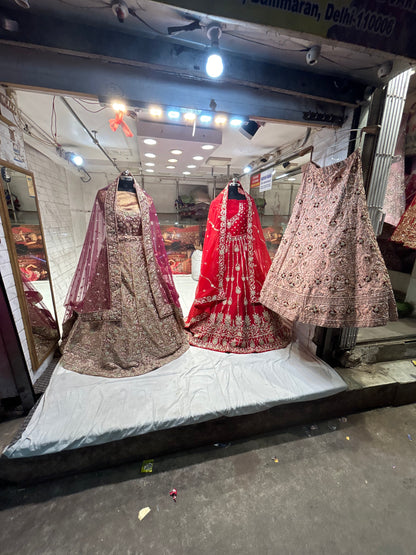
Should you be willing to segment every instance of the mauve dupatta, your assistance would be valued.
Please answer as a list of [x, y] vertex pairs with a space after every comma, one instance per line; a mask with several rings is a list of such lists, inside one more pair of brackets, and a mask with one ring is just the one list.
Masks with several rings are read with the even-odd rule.
[[[93, 320], [108, 320], [117, 321], [121, 319], [121, 270], [119, 262], [119, 250], [116, 215], [116, 201], [119, 177], [114, 182], [97, 192], [86, 236], [77, 267], [64, 303], [66, 309], [64, 324], [76, 313], [83, 314], [84, 319]], [[161, 318], [168, 316], [174, 312], [173, 304], [180, 311], [179, 298], [175, 288], [153, 200], [134, 181], [142, 222], [143, 245], [150, 285], [156, 308]]]

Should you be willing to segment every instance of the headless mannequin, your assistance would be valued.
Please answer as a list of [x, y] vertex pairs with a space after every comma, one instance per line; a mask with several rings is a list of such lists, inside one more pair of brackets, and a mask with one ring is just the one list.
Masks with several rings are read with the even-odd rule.
[[245, 195], [239, 192], [238, 189], [241, 185], [237, 180], [233, 179], [234, 180], [230, 182], [228, 190], [228, 199], [244, 200], [246, 199]]
[[135, 193], [136, 191], [134, 187], [134, 179], [130, 172], [128, 170], [124, 170], [126, 171], [123, 171], [119, 179], [118, 186], [118, 191], [122, 191]]
[[[117, 203], [118, 207], [128, 212], [132, 212], [139, 213], [139, 206], [136, 193], [136, 190], [134, 186], [134, 178], [128, 170], [125, 170], [119, 178], [117, 190]], [[131, 193], [134, 193], [134, 197], [132, 197]]]

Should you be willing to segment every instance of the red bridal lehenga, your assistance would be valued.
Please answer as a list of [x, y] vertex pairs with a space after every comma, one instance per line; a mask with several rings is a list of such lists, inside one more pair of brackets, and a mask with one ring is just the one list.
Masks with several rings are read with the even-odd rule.
[[175, 359], [187, 350], [189, 346], [183, 324], [178, 295], [175, 288], [152, 199], [134, 182], [136, 193], [117, 191], [118, 179], [104, 189], [100, 190], [97, 194], [80, 260], [65, 302], [67, 308], [64, 325], [73, 321], [74, 312], [78, 315], [65, 347], [62, 365], [67, 369], [86, 374], [117, 378], [143, 374], [155, 369]]
[[209, 212], [201, 265], [201, 272], [194, 301], [187, 320], [186, 326], [190, 333], [190, 343], [195, 346], [222, 352], [243, 353], [262, 352], [286, 347], [291, 339], [291, 329], [278, 315], [271, 312], [259, 303], [259, 293], [271, 263], [254, 201], [244, 190], [245, 200], [228, 199], [228, 186], [211, 203]]
[[344, 161], [322, 168], [317, 167], [313, 162], [308, 163], [289, 223], [261, 292], [260, 300], [266, 306], [290, 320], [327, 327], [362, 327], [383, 326], [390, 320], [397, 320], [397, 311], [389, 276], [377, 243], [369, 217], [363, 185], [360, 153], [356, 151]]

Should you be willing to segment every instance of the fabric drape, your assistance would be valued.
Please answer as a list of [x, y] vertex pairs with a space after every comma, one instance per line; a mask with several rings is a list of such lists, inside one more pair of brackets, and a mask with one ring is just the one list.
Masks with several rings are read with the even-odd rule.
[[383, 326], [390, 320], [397, 320], [397, 311], [389, 276], [370, 221], [363, 184], [360, 153], [356, 151], [345, 160], [320, 169], [312, 162], [307, 165], [288, 225], [262, 289], [260, 300], [264, 305], [290, 320], [327, 327], [362, 327]]

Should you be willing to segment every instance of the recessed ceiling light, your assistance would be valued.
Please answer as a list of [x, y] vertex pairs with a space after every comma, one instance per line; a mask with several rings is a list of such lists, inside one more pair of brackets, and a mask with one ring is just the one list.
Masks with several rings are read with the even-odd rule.
[[202, 156], [195, 156], [194, 155], [193, 160], [200, 161], [204, 159], [204, 157]]
[[155, 171], [152, 169], [147, 168], [146, 171], [150, 173], [153, 173]]
[[183, 175], [189, 175], [192, 173], [188, 171], [183, 171], [183, 173], [182, 171]]
[[212, 118], [212, 116], [204, 114], [200, 116], [200, 121], [203, 123], [207, 123], [211, 122]]
[[180, 112], [175, 110], [172, 110], [168, 112], [168, 117], [171, 119], [179, 119], [180, 115]]
[[294, 177], [290, 177], [289, 176], [288, 181], [296, 181], [296, 178]]
[[175, 169], [175, 166], [173, 165], [167, 165], [166, 168], [169, 169]]
[[232, 118], [230, 121], [230, 125], [233, 127], [239, 127], [243, 124], [243, 120], [240, 118]]
[[223, 115], [218, 115], [217, 117], [216, 115], [214, 122], [218, 125], [225, 125], [225, 124], [227, 121], [227, 117]]
[[248, 165], [244, 167], [243, 172], [246, 174], [251, 172], [252, 170], [252, 166], [250, 165]]
[[187, 165], [187, 168], [192, 169], [196, 168], [196, 165], [192, 164], [191, 165]]
[[150, 107], [149, 110], [150, 115], [154, 117], [161, 117], [163, 112], [162, 113], [162, 109], [160, 107], [154, 106], [155, 107]]
[[204, 150], [211, 150], [215, 148], [213, 145], [207, 144], [205, 146], [204, 144], [201, 148]]
[[155, 163], [151, 162], [146, 162], [145, 165], [151, 167], [155, 166]]
[[148, 145], [156, 145], [157, 143], [157, 141], [153, 139], [149, 138], [147, 138], [143, 140], [144, 143]]
[[184, 114], [184, 119], [187, 121], [194, 121], [196, 118], [196, 114], [192, 112], [188, 112]]
[[172, 155], [173, 154], [176, 155], [180, 155], [182, 154], [182, 150], [176, 149], [174, 149], [170, 151]]
[[174, 158], [170, 158], [172, 159], [168, 159], [168, 162], [172, 163], [176, 163], [178, 160]]
[[145, 153], [145, 157], [150, 158], [154, 158], [157, 156], [153, 153]]

